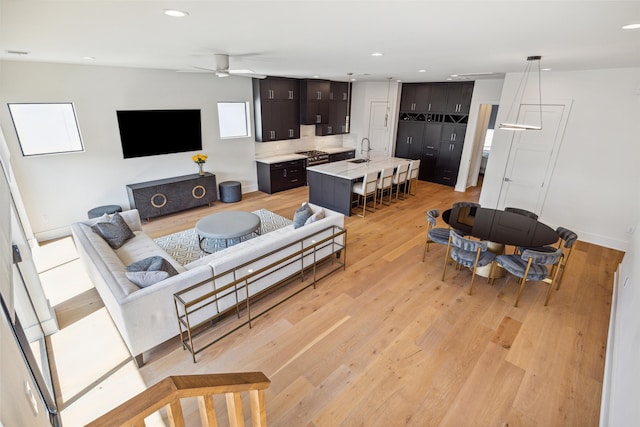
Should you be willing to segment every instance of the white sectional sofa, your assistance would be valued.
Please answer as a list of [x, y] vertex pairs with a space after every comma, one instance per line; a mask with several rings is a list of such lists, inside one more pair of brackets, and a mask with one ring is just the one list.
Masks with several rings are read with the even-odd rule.
[[[305, 248], [320, 238], [330, 236], [332, 226], [344, 227], [344, 216], [339, 213], [310, 204], [314, 211], [324, 210], [325, 218], [296, 229], [290, 225], [254, 238], [206, 256], [183, 266], [172, 258], [143, 232], [138, 212], [134, 209], [120, 213], [135, 236], [115, 250], [98, 234], [90, 226], [106, 219], [94, 219], [72, 224], [71, 228], [80, 258], [129, 350], [140, 367], [143, 362], [143, 353], [179, 334], [179, 330], [173, 294], [197, 284], [204, 283], [192, 293], [202, 293], [221, 288], [232, 281], [234, 275], [256, 271], [281, 259], [289, 253], [295, 252], [298, 245], [287, 246], [300, 240]], [[148, 287], [140, 288], [126, 277], [126, 267], [132, 263], [157, 254], [168, 260], [178, 273]], [[248, 289], [251, 296], [268, 288], [299, 272], [303, 262], [305, 267], [313, 262], [312, 255], [306, 255], [303, 259], [291, 260], [256, 279]], [[236, 295], [229, 295], [207, 309], [207, 315], [225, 311], [236, 304]], [[316, 259], [333, 255], [330, 246], [315, 254]], [[241, 302], [246, 297], [246, 291], [239, 291], [237, 295]]]

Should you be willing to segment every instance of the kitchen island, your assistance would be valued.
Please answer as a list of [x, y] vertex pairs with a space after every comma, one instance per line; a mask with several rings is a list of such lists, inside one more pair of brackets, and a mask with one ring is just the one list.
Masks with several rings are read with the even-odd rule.
[[307, 167], [307, 175], [309, 191], [309, 202], [341, 213], [347, 216], [351, 216], [352, 196], [352, 184], [363, 178], [365, 174], [374, 173], [379, 173], [386, 168], [395, 168], [401, 164], [410, 163], [409, 159], [390, 157], [372, 157], [368, 162], [363, 159], [347, 160]]

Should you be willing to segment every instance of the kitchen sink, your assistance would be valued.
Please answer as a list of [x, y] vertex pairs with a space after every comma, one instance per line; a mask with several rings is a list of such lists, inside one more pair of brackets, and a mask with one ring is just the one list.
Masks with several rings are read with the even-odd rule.
[[364, 163], [369, 161], [365, 159], [353, 159], [355, 160], [350, 160], [347, 162], [354, 163]]

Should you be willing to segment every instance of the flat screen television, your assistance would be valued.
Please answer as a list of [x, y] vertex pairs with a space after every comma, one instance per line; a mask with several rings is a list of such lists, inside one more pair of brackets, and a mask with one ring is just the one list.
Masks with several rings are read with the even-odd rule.
[[201, 119], [200, 110], [129, 110], [117, 111], [117, 117], [124, 159], [131, 158], [202, 150]]

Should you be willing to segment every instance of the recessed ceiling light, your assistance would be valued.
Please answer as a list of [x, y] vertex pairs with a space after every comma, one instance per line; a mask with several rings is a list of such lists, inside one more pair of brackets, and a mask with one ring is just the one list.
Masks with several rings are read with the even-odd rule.
[[311, 77], [315, 78], [319, 78], [319, 76], [317, 75], [315, 75]]
[[378, 57], [383, 56], [383, 54], [379, 52], [375, 52], [371, 54], [371, 56]]
[[97, 58], [90, 56], [83, 56], [82, 59], [87, 60], [94, 60]]
[[553, 69], [549, 68], [542, 68], [541, 71], [550, 71]]
[[419, 70], [418, 71], [418, 72], [423, 73], [427, 72], [426, 71], [426, 69], [421, 69]]
[[403, 81], [399, 79], [397, 80], [396, 81], [396, 82], [400, 83]]
[[165, 15], [173, 17], [185, 17], [189, 15], [189, 13], [184, 11], [172, 9], [164, 9], [163, 12]]
[[640, 29], [640, 23], [633, 23], [635, 24], [630, 24], [622, 26], [621, 28], [625, 30]]
[[450, 81], [454, 79], [450, 77], [445, 79], [448, 81]]

